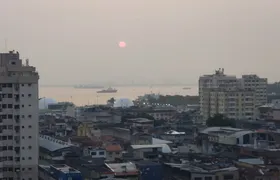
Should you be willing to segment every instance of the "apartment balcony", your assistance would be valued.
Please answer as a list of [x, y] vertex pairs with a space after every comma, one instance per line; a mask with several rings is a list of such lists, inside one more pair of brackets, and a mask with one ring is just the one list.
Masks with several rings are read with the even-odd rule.
[[15, 132], [19, 134], [20, 132], [20, 126], [15, 126], [14, 128]]
[[6, 136], [13, 135], [14, 130], [12, 129], [4, 129], [3, 132], [3, 134], [8, 135]]
[[14, 144], [17, 144], [15, 145], [20, 144], [20, 136], [14, 136]]
[[16, 155], [20, 155], [20, 147], [15, 147], [14, 150], [16, 154]]
[[20, 100], [19, 95], [16, 95], [14, 99], [15, 99], [15, 102], [19, 103]]

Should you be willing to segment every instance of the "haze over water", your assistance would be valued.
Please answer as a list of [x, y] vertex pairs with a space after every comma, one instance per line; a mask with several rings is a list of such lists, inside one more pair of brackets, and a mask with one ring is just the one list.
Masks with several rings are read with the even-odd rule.
[[97, 89], [78, 89], [70, 87], [40, 87], [40, 97], [52, 98], [58, 101], [72, 101], [76, 105], [102, 104], [104, 104], [112, 97], [117, 98], [115, 99], [122, 98], [128, 98], [132, 100], [142, 95], [152, 93], [159, 93], [163, 95], [197, 95], [197, 87], [193, 86], [187, 86], [192, 88], [188, 90], [182, 90], [183, 86], [166, 86], [154, 87], [145, 86], [141, 87], [115, 87], [119, 91], [116, 93], [96, 93]]

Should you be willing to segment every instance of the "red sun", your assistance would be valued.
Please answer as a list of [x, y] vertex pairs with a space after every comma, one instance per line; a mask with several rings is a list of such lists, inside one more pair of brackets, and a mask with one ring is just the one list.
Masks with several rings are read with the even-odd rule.
[[119, 42], [119, 47], [121, 48], [125, 48], [126, 47], [126, 43], [124, 41], [120, 41], [122, 42]]

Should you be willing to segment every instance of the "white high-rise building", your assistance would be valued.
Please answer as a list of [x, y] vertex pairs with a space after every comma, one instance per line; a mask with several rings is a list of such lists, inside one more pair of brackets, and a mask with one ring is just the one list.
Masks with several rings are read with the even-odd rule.
[[[243, 118], [250, 119], [255, 119], [255, 113], [256, 112], [252, 113], [252, 106], [254, 110], [258, 107], [267, 103], [267, 78], [261, 78], [256, 75], [243, 75], [242, 78], [238, 78], [235, 76], [231, 76], [225, 75], [223, 69], [219, 69], [214, 74], [201, 76], [199, 79], [199, 86], [200, 108], [201, 115], [203, 118], [203, 120], [207, 120], [208, 117], [213, 115], [213, 112], [217, 113], [224, 114], [232, 118], [239, 119]], [[212, 108], [216, 107], [218, 102], [223, 102], [228, 105], [224, 107], [225, 109], [223, 110], [219, 108], [218, 110]], [[239, 112], [233, 112], [235, 111], [228, 101], [232, 100], [233, 98], [239, 105], [235, 108]], [[214, 107], [211, 103], [217, 104]], [[212, 96], [210, 100], [208, 96]], [[225, 96], [223, 99], [223, 94]], [[230, 96], [234, 96], [230, 98]]]
[[0, 152], [0, 179], [11, 180], [34, 180], [38, 179], [38, 110], [39, 112], [38, 103], [38, 83], [39, 77], [35, 67], [29, 66], [28, 60], [26, 60], [26, 64], [23, 64], [18, 52], [11, 51], [8, 53], [0, 53], [0, 117], [1, 115], [0, 124], [0, 131], [1, 135], [0, 146], [1, 151]]

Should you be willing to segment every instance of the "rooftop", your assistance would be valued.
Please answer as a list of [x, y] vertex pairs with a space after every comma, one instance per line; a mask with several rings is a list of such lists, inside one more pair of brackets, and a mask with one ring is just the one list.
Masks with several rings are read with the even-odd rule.
[[60, 140], [56, 139], [46, 135], [40, 135], [39, 138], [39, 146], [44, 148], [50, 151], [55, 151], [61, 149], [70, 147], [74, 146], [73, 144]]
[[186, 133], [184, 132], [180, 132], [173, 130], [169, 130], [171, 131], [168, 131], [164, 134], [171, 135], [183, 135]]
[[241, 129], [228, 127], [210, 127], [205, 129], [199, 132], [203, 134], [215, 135], [232, 136], [238, 137], [249, 133], [252, 133], [253, 131]]
[[120, 145], [116, 144], [115, 145], [113, 144], [114, 145], [109, 145], [105, 147], [106, 151], [109, 152], [118, 152], [122, 151], [122, 149]]
[[212, 173], [224, 171], [235, 171], [239, 170], [231, 164], [222, 163], [218, 162], [206, 163], [200, 163], [202, 162], [197, 163], [191, 162], [189, 162], [185, 164], [166, 163], [165, 164], [174, 168], [178, 168], [181, 170], [183, 170], [193, 172], [208, 173]]
[[152, 143], [153, 145], [158, 144], [172, 144], [172, 142], [170, 141], [168, 141], [156, 138], [152, 138]]
[[151, 145], [131, 145], [131, 146], [134, 150], [145, 149], [161, 148], [161, 152], [164, 153], [171, 153], [171, 151], [170, 147], [166, 144], [155, 144]]
[[57, 164], [55, 165], [39, 165], [39, 169], [40, 168], [52, 174], [53, 174], [53, 171], [59, 171], [66, 174], [75, 173], [79, 173], [81, 172], [71, 167], [64, 164]]
[[130, 162], [126, 163], [118, 163], [106, 164], [107, 167], [113, 172], [117, 175], [137, 175], [138, 173], [138, 171], [135, 164]]
[[71, 167], [64, 164], [56, 164], [51, 166], [53, 167], [53, 168], [64, 173], [79, 173], [81, 172]]

